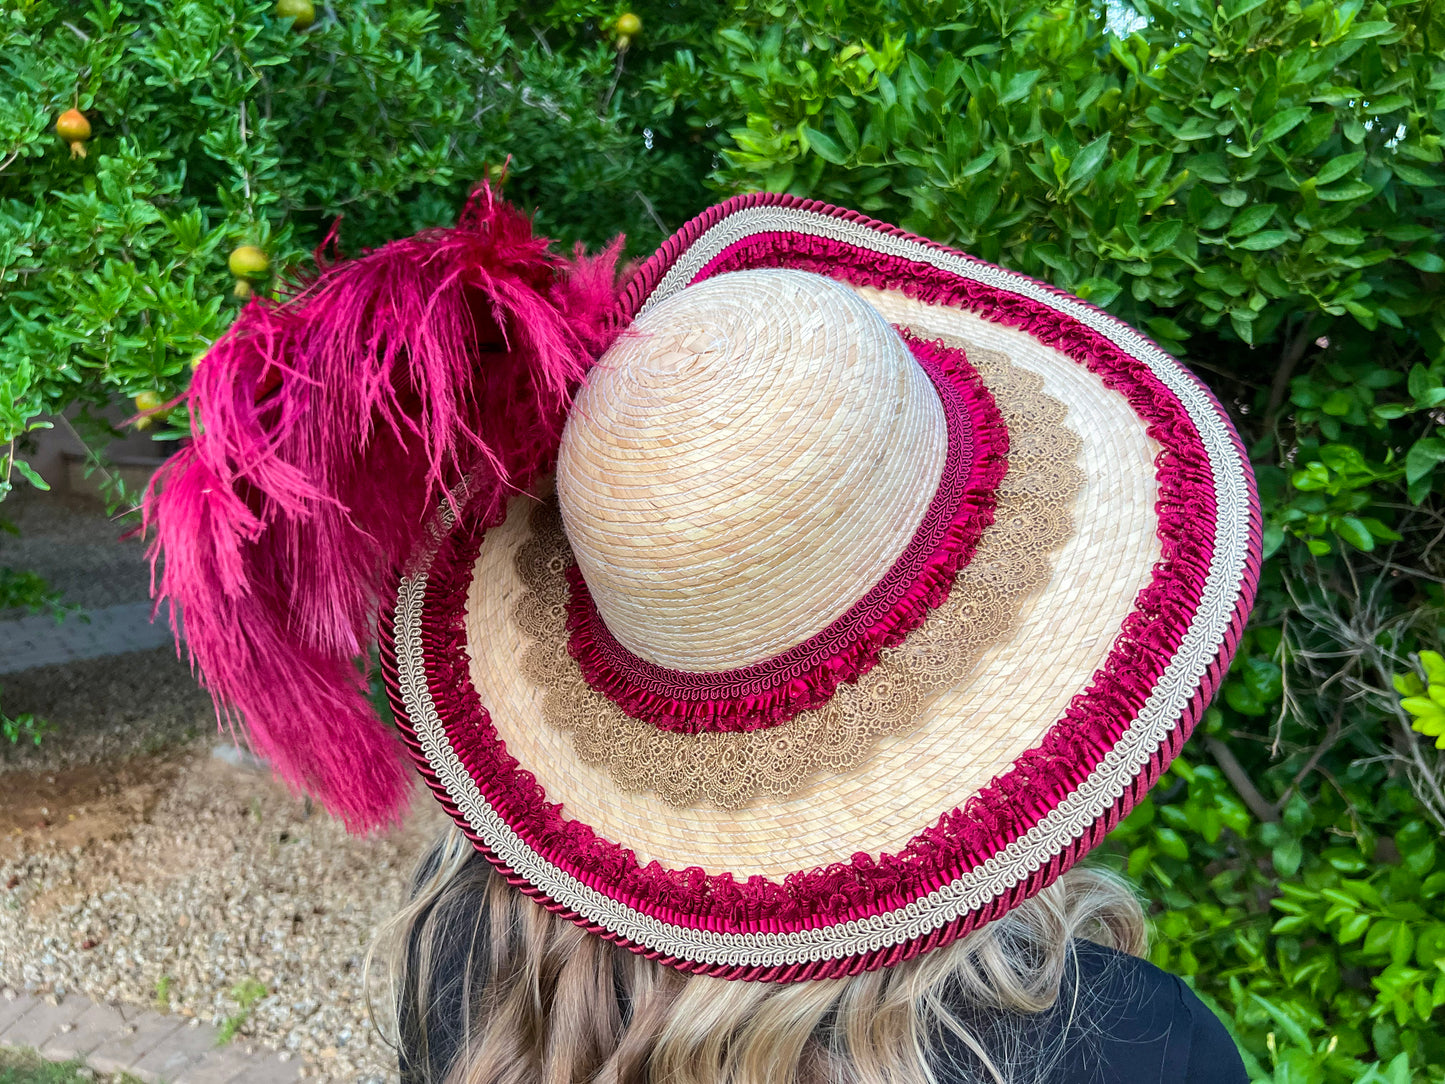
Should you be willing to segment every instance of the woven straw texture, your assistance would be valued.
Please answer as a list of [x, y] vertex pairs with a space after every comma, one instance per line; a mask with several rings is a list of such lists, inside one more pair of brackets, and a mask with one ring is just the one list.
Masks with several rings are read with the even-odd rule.
[[641, 317], [590, 374], [572, 409], [559, 452], [556, 486], [575, 559], [610, 633], [629, 650], [651, 662], [684, 671], [723, 671], [777, 655], [829, 625], [884, 576], [913, 536], [937, 488], [947, 450], [946, 423], [932, 383], [888, 323], [844, 284], [802, 272], [768, 269], [726, 275], [698, 284]]
[[[963, 683], [930, 697], [912, 730], [886, 738], [851, 772], [818, 776], [784, 800], [758, 799], [737, 810], [674, 806], [652, 795], [621, 791], [605, 766], [581, 763], [567, 734], [541, 722], [543, 689], [516, 665], [528, 643], [509, 615], [522, 590], [514, 552], [527, 539], [531, 498], [517, 498], [504, 524], [489, 534], [478, 558], [466, 608], [472, 680], [507, 748], [552, 797], [565, 798], [565, 813], [635, 851], [639, 860], [775, 878], [863, 853], [897, 850], [943, 811], [955, 808], [1038, 741], [1104, 660], [1137, 592], [1146, 584], [1159, 554], [1152, 509], [1156, 492], [1152, 466], [1156, 447], [1127, 403], [1081, 366], [1024, 334], [953, 309], [935, 308], [891, 292], [860, 288], [858, 294], [888, 321], [908, 326], [925, 338], [948, 337], [978, 349], [995, 350], [1044, 380], [1044, 392], [1070, 408], [1065, 424], [1081, 438], [1080, 464], [1087, 479], [1072, 511], [1079, 530], [1056, 554], [1053, 577], [1025, 607], [1013, 635], [990, 649]], [[842, 563], [849, 573], [827, 576], [827, 563], [804, 564], [801, 597], [782, 591], [757, 608], [729, 619], [777, 633], [776, 652], [820, 627], [869, 586], [859, 563]], [[689, 643], [705, 643], [683, 616], [659, 633], [639, 622], [629, 648], [687, 653]], [[775, 442], [787, 448], [791, 430], [814, 432], [832, 400], [802, 401], [773, 420]], [[893, 494], [885, 494], [896, 556], [921, 513]], [[879, 520], [879, 494], [839, 494], [852, 513]], [[650, 579], [638, 566], [651, 550], [626, 554], [635, 583]], [[724, 662], [707, 655], [718, 668], [760, 656], [740, 648]], [[648, 527], [675, 522], [664, 502]], [[890, 445], [882, 423], [865, 437]], [[766, 554], [772, 541], [761, 532], [750, 540]], [[706, 401], [685, 407], [706, 417]], [[680, 485], [675, 492], [685, 499], [696, 491]], [[890, 467], [901, 475], [917, 463]]]

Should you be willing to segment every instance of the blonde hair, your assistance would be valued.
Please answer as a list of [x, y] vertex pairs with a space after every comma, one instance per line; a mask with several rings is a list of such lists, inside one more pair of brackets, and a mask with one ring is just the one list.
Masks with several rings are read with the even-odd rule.
[[[529, 900], [494, 872], [463, 834], [453, 828], [422, 859], [412, 901], [382, 929], [369, 957], [386, 960], [387, 1010], [375, 1013], [431, 1084], [936, 1084], [941, 1057], [951, 1078], [1010, 1084], [1043, 1078], [1059, 1057], [1072, 1023], [1086, 1019], [1073, 942], [1081, 937], [1138, 956], [1145, 950], [1145, 922], [1138, 901], [1120, 880], [1104, 871], [1077, 866], [1034, 897], [954, 943], [893, 967], [851, 977], [786, 984], [735, 982], [679, 973], [595, 936]], [[463, 1031], [445, 1078], [435, 1079], [427, 1068], [431, 1024], [447, 1011], [460, 1012]], [[1051, 1050], [1026, 1048], [1026, 1018], [1056, 1008], [1068, 1017]], [[962, 1064], [940, 1049], [945, 1033], [968, 1054]], [[437, 966], [442, 960], [465, 960], [459, 974]], [[396, 1034], [398, 1018], [408, 1020], [407, 1034]]]

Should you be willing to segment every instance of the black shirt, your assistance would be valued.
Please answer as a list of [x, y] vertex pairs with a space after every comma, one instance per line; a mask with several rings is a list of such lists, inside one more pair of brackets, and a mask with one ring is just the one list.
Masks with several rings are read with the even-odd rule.
[[[1013, 1017], [1013, 1029], [1001, 1029], [959, 1013], [1001, 1066], [1012, 1066], [1016, 1079], [1054, 1084], [1247, 1084], [1248, 1078], [1240, 1054], [1221, 1022], [1182, 980], [1138, 958], [1083, 940], [1075, 942], [1078, 963], [1076, 983], [1072, 967], [1053, 1008], [1035, 1015]], [[940, 1036], [941, 1052], [932, 1065], [940, 1080], [991, 1079], [978, 1073], [950, 1072], [949, 1060], [978, 1066], [961, 1042], [945, 1029]]]
[[[995, 1018], [974, 1021], [960, 1011], [962, 1020], [1013, 1079], [1051, 1084], [1248, 1084], [1242, 1059], [1222, 1024], [1185, 983], [1148, 962], [1086, 941], [1077, 941], [1077, 977], [1072, 967], [1057, 1004], [1041, 1014], [1016, 1016], [1002, 1029]], [[427, 1053], [434, 1081], [442, 1081], [464, 1035], [459, 973], [463, 958], [440, 962]], [[979, 1063], [958, 1038], [944, 1028], [934, 1047], [933, 1068], [941, 1082], [989, 1078], [978, 1072]], [[400, 1060], [402, 1084], [421, 1084], [426, 1078], [416, 1050], [408, 1051], [404, 1037]], [[401, 1036], [413, 1034], [410, 1024], [404, 998]]]

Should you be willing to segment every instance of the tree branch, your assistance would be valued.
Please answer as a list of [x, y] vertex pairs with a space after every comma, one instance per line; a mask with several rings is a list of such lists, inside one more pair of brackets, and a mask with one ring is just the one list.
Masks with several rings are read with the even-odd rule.
[[1273, 430], [1279, 410], [1286, 397], [1289, 383], [1295, 368], [1310, 344], [1316, 337], [1320, 313], [1311, 313], [1286, 349], [1272, 383], [1264, 418], [1264, 426], [1266, 433]]
[[1231, 750], [1219, 738], [1209, 737], [1204, 740], [1207, 748], [1243, 801], [1260, 821], [1270, 823], [1277, 822], [1281, 819], [1278, 811], [1264, 798]]

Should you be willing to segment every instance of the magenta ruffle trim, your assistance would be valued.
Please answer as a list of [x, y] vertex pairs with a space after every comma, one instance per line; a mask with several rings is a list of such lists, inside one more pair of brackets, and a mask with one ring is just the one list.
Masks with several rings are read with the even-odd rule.
[[900, 328], [901, 335], [936, 387], [947, 422], [948, 450], [938, 489], [910, 543], [880, 582], [830, 625], [782, 654], [745, 667], [714, 673], [678, 672], [645, 660], [625, 648], [607, 629], [575, 564], [568, 569], [570, 651], [590, 685], [633, 717], [673, 732], [748, 731], [774, 726], [828, 703], [840, 684], [854, 682], [871, 670], [884, 650], [901, 642], [947, 599], [959, 571], [971, 557], [984, 530], [993, 523], [997, 489], [1007, 470], [1008, 433], [993, 398], [960, 349], [922, 340]]
[[[467, 526], [445, 539], [428, 577], [422, 632], [426, 683], [452, 748], [486, 799], [529, 847], [579, 881], [638, 912], [682, 927], [736, 933], [805, 930], [895, 910], [953, 881], [1022, 836], [1093, 772], [1146, 702], [1190, 624], [1210, 564], [1216, 509], [1209, 458], [1182, 404], [1146, 367], [1100, 333], [1042, 303], [911, 261], [795, 233], [745, 239], [725, 252], [704, 274], [746, 266], [801, 267], [963, 308], [1002, 324], [1023, 329], [1087, 367], [1128, 400], [1162, 450], [1156, 461], [1161, 559], [1102, 667], [1041, 742], [959, 808], [946, 813], [895, 854], [868, 855], [774, 880], [640, 864], [631, 850], [568, 818], [508, 753], [469, 679], [463, 616], [467, 587], [484, 532], [502, 519], [499, 505], [470, 512], [460, 520]], [[393, 637], [383, 629], [383, 661], [397, 721], [424, 775], [453, 818], [512, 883], [547, 907], [599, 935], [682, 970], [733, 979], [788, 981], [845, 975], [890, 965], [956, 939], [1036, 894], [1095, 846], [1146, 793], [1178, 752], [1224, 677], [1253, 603], [1260, 565], [1260, 515], [1251, 480], [1249, 553], [1225, 639], [1177, 724], [1110, 811], [1008, 892], [922, 937], [848, 958], [773, 967], [713, 964], [669, 958], [600, 927], [559, 904], [509, 870], [470, 827], [418, 745], [397, 686]], [[883, 235], [917, 240], [935, 250], [961, 255], [844, 209], [785, 196], [760, 194], [733, 199], [694, 219], [640, 267], [624, 293], [621, 321], [626, 322], [681, 253], [710, 227], [745, 206], [785, 206], [863, 224]], [[1246, 473], [1249, 460], [1234, 437]]]

